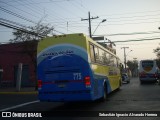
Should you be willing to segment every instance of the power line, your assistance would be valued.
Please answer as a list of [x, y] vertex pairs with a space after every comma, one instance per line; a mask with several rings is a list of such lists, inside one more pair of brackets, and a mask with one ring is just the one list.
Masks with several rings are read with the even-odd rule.
[[96, 19], [100, 17], [96, 16], [98, 17], [93, 17], [91, 18], [90, 16], [90, 12], [88, 12], [88, 19], [81, 19], [81, 21], [88, 20], [89, 22], [89, 32], [90, 38], [92, 38], [91, 25], [91, 19], [92, 19]]
[[0, 7], [0, 8], [2, 11], [17, 17], [29, 22], [36, 24], [37, 24], [37, 23], [33, 21], [22, 16], [18, 14], [6, 9], [2, 7]]
[[144, 34], [151, 34], [160, 33], [160, 32], [156, 31], [150, 31], [148, 32], [140, 32], [126, 33], [121, 33], [111, 34], [107, 34], [95, 35], [96, 36], [118, 36], [131, 35]]
[[[56, 12], [54, 10], [51, 9], [49, 11], [47, 11], [48, 12], [48, 14], [45, 14], [46, 11], [46, 9], [42, 9], [42, 7], [40, 7], [35, 4], [33, 4], [34, 5], [31, 4], [25, 7], [31, 8], [32, 10], [34, 10], [34, 11], [36, 10], [37, 12], [36, 13], [44, 13], [44, 17], [45, 15], [47, 16], [48, 14], [53, 14], [54, 13], [54, 16], [53, 17], [54, 17], [54, 20], [57, 19], [59, 21], [59, 19], [63, 19], [63, 18], [56, 14]], [[27, 1], [25, 1], [27, 5]], [[49, 20], [51, 20], [50, 18]], [[65, 18], [64, 20], [66, 20]], [[41, 15], [43, 16], [42, 14]], [[34, 10], [34, 9], [36, 9]], [[60, 18], [58, 19], [58, 18]], [[31, 0], [32, 1], [32, 0]], [[24, 2], [24, 1], [23, 2]], [[32, 6], [31, 6], [32, 5]], [[29, 6], [30, 6], [30, 7]], [[49, 12], [50, 12], [50, 13]], [[48, 18], [47, 18], [48, 19]]]
[[[157, 45], [158, 43], [156, 40], [154, 41], [148, 41], [136, 42], [132, 43], [134, 42], [131, 43], [127, 42], [121, 43], [123, 42], [119, 43], [116, 43], [116, 45], [122, 45], [125, 46], [123, 45], [129, 46], [127, 45], [134, 46], [140, 46], [145, 44], [146, 46], [151, 45], [151, 46], [155, 44]], [[160, 43], [159, 42], [159, 44], [160, 44]]]
[[[128, 19], [128, 20], [125, 20], [125, 19], [118, 19], [119, 20], [113, 21], [113, 20], [108, 19], [108, 22], [115, 23], [115, 22], [130, 22], [130, 21], [135, 21], [136, 20], [136, 21], [146, 21], [147, 20], [147, 21], [151, 21], [151, 20], [159, 20], [160, 19], [160, 16], [158, 17], [156, 16], [156, 18], [153, 18], [153, 17], [149, 18], [147, 17], [147, 18], [139, 18], [139, 19], [136, 18], [135, 19]], [[160, 14], [159, 14], [160, 15]]]
[[24, 32], [30, 34], [43, 38], [44, 36], [41, 35], [32, 31], [30, 31], [26, 29], [13, 25], [2, 21], [0, 21], [0, 25], [10, 28]]
[[113, 41], [114, 43], [123, 42], [131, 42], [138, 41], [136, 42], [141, 41], [149, 41], [156, 40], [160, 40], [160, 38], [149, 38], [147, 39], [143, 39], [131, 40], [119, 41]]
[[[119, 25], [130, 24], [134, 24], [147, 23], [154, 23], [152, 22], [146, 22], [147, 19], [148, 20], [159, 19], [160, 17], [157, 17], [159, 15], [160, 15], [160, 14], [155, 14], [153, 15], [146, 15], [138, 16], [124, 17], [121, 18], [126, 18], [128, 19], [129, 18], [140, 17], [142, 18], [136, 19], [132, 20], [134, 19], [128, 20], [121, 20], [120, 21], [121, 17], [119, 18], [109, 18], [107, 17], [108, 24], [106, 25], [110, 24], [109, 25]], [[115, 22], [119, 22], [123, 21], [121, 22], [128, 21], [135, 21], [136, 20], [140, 20], [142, 21], [143, 22], [130, 23], [122, 23], [124, 24], [120, 23], [121, 24], [117, 23], [119, 24], [111, 24], [110, 23]], [[116, 19], [116, 21], [114, 21], [112, 20], [111, 22], [111, 19]], [[157, 16], [155, 17], [157, 18], [153, 18], [153, 16]], [[98, 23], [96, 22], [92, 22], [96, 24]], [[75, 21], [69, 21], [72, 22], [77, 22]], [[149, 19], [148, 16], [151, 16]], [[160, 22], [158, 21], [153, 21], [156, 22]], [[76, 23], [79, 24], [83, 24], [81, 23]], [[148, 18], [143, 18], [146, 17]], [[146, 20], [144, 21], [143, 21], [142, 20]], [[68, 17], [68, 19], [69, 19], [69, 18]], [[118, 20], [117, 21], [117, 19], [118, 19]]]
[[65, 34], [65, 33], [57, 31], [58, 30], [52, 30], [54, 31], [61, 34]]
[[157, 14], [145, 15], [134, 16], [130, 16], [120, 17], [111, 18], [113, 17], [106, 17], [109, 19], [117, 19], [115, 20], [119, 19], [117, 20], [122, 19], [128, 19], [132, 18], [130, 19], [137, 18], [141, 18], [148, 17], [152, 17], [157, 16], [155, 17], [160, 16], [160, 13]]
[[0, 21], [2, 21], [16, 25], [20, 26], [24, 28], [30, 28], [28, 27], [23, 25], [13, 21], [2, 18], [0, 18]]
[[[28, 19], [16, 13], [13, 12], [2, 7], [0, 7], [1, 10], [4, 12], [6, 12], [7, 13], [15, 16], [29, 22], [32, 22], [32, 23], [37, 24], [37, 23], [29, 19]], [[10, 22], [11, 24], [14, 24], [19, 26], [24, 27], [26, 28], [26, 26], [20, 24], [12, 21], [6, 20], [7, 22]], [[64, 34], [65, 33], [59, 32], [59, 31], [55, 31], [62, 34]], [[4, 2], [1, 3], [4, 3], [10, 6], [13, 6], [8, 4]], [[19, 10], [21, 10], [15, 7], [13, 7]], [[1, 19], [2, 20], [3, 18]], [[1, 1], [0, 1], [1, 2]], [[24, 11], [23, 11], [24, 12]], [[8, 25], [7, 25], [8, 26]]]
[[[23, 4], [25, 5], [36, 4], [45, 4], [52, 3], [61, 2], [70, 1], [74, 1], [72, 0], [51, 0], [47, 2], [46, 1], [44, 2], [31, 2], [27, 4]], [[15, 1], [11, 1], [7, 3], [13, 2], [17, 2]]]
[[6, 4], [6, 5], [14, 8], [22, 12], [26, 13], [30, 15], [33, 15], [31, 16], [37, 18], [39, 16], [36, 16], [28, 12], [18, 8], [3, 1], [0, 1], [2, 3]]
[[[73, 11], [69, 9], [69, 10], [66, 8], [57, 3], [55, 3], [57, 7], [58, 5], [59, 7], [60, 8], [66, 12], [69, 13], [75, 14], [73, 15], [76, 16], [80, 18], [81, 17], [77, 15], [79, 14], [73, 12]], [[69, 12], [67, 12], [67, 11], [68, 11]]]
[[[32, 10], [32, 12], [34, 12], [42, 16], [43, 16], [41, 11], [35, 9], [35, 6], [34, 7], [25, 6], [26, 8], [29, 8], [29, 10]], [[21, 3], [20, 1], [15, 2], [18, 3], [19, 5], [24, 6], [24, 4]], [[23, 1], [23, 3], [27, 4], [27, 2], [26, 1]], [[35, 9], [35, 10], [34, 10]], [[42, 9], [41, 9], [42, 10]]]
[[70, 5], [71, 5], [78, 10], [80, 10], [78, 11], [84, 14], [82, 15], [86, 14], [87, 10], [86, 12], [85, 10], [81, 8], [81, 5], [80, 7], [78, 3], [78, 5], [75, 3], [76, 1], [71, 2], [73, 1], [69, 2], [66, 2]]
[[[45, 36], [42, 34], [46, 34], [44, 33], [37, 33], [33, 31], [25, 29], [27, 28], [31, 29], [31, 28], [18, 23], [8, 20], [4, 19], [5, 18], [0, 18], [0, 25], [10, 28], [24, 32], [30, 34], [43, 38]], [[61, 34], [66, 34], [64, 33], [54, 29], [53, 31], [54, 31]], [[47, 32], [46, 30], [45, 32]]]
[[160, 10], [153, 10], [151, 11], [147, 11], [135, 12], [121, 13], [117, 14], [113, 14], [103, 15], [99, 15], [102, 16], [109, 16], [107, 17], [111, 16], [124, 15], [130, 15], [137, 14], [146, 13], [144, 14], [149, 13], [155, 13], [160, 12]]
[[[103, 26], [107, 26], [108, 28], [108, 26], [119, 25], [128, 25], [137, 24], [141, 24], [154, 23], [159, 23], [159, 20], [155, 21], [150, 21], [152, 22], [147, 21], [137, 22], [133, 23], [135, 22], [125, 23], [119, 23], [115, 24], [117, 23], [113, 24], [108, 22], [107, 25], [103, 25]], [[75, 25], [70, 26], [73, 27], [87, 27], [84, 25], [79, 25], [83, 23], [77, 23], [78, 25], [79, 26]], [[98, 24], [98, 22], [93, 22], [96, 23]], [[97, 25], [93, 25], [91, 26], [95, 26]], [[59, 23], [62, 24], [64, 23]], [[75, 24], [75, 23], [74, 22], [74, 24]]]

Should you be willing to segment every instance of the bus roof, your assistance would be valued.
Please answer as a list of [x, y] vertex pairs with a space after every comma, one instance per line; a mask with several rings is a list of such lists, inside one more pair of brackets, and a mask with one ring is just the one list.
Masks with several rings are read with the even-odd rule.
[[68, 37], [72, 38], [77, 37], [83, 37], [88, 41], [92, 43], [102, 49], [106, 51], [112, 55], [119, 59], [119, 57], [115, 54], [100, 44], [98, 43], [88, 36], [82, 33], [75, 33], [71, 34], [67, 34], [61, 35], [57, 35], [50, 37], [49, 37], [42, 39], [42, 41], [48, 38], [61, 38], [65, 37], [63, 38]]

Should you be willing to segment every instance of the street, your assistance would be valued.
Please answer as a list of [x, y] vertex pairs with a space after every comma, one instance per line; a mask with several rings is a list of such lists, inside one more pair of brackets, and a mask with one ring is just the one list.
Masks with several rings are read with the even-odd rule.
[[[125, 112], [129, 111], [134, 112], [140, 111], [138, 112], [149, 112], [153, 111], [153, 113], [158, 112], [160, 112], [160, 86], [156, 83], [154, 83], [140, 84], [138, 78], [132, 78], [129, 84], [123, 83], [120, 90], [116, 91], [109, 95], [107, 101], [103, 102], [98, 101], [94, 102], [85, 102], [67, 103], [55, 102], [49, 103], [51, 102], [39, 102], [36, 94], [34, 95], [13, 95], [6, 94], [0, 95], [0, 111], [2, 112], [6, 111], [19, 112], [23, 111], [23, 112], [27, 111], [36, 112], [40, 112], [47, 111], [48, 114], [51, 115], [51, 113], [55, 113], [55, 111], [61, 112], [63, 117], [63, 113], [70, 112], [75, 113], [74, 118], [76, 119], [80, 119], [78, 115], [76, 118], [77, 113], [81, 111], [83, 113], [88, 111], [88, 114], [95, 114], [93, 115], [87, 115], [91, 118], [91, 117], [94, 118], [97, 111], [102, 112], [111, 112], [109, 111], [116, 112]], [[152, 117], [145, 117], [145, 119], [151, 119]], [[153, 120], [154, 119], [158, 119], [158, 117], [153, 117]], [[50, 116], [54, 118], [54, 115]], [[112, 117], [113, 120], [116, 117]], [[56, 116], [57, 118], [57, 114], [55, 114]], [[106, 117], [102, 117], [103, 119]], [[129, 117], [132, 118], [134, 117]]]

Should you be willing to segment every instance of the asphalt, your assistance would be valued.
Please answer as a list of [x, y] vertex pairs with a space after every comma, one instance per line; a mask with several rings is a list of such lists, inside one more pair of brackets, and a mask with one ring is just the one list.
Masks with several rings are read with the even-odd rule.
[[37, 94], [38, 93], [36, 89], [34, 88], [36, 87], [24, 87], [20, 88], [20, 91], [17, 91], [16, 87], [0, 87], [0, 94]]

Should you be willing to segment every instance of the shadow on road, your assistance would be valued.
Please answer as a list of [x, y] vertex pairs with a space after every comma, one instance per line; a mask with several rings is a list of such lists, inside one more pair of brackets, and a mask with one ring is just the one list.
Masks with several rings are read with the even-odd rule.
[[[117, 92], [118, 93], [120, 90], [121, 92], [121, 89], [117, 89], [119, 90], [116, 90], [113, 92], [109, 94], [108, 93], [108, 97], [106, 101], [97, 100], [95, 101], [87, 101], [71, 102], [65, 103], [59, 106], [55, 107], [49, 110], [52, 111], [85, 111], [98, 110], [95, 108], [98, 108], [98, 106], [106, 106], [110, 100], [110, 97], [115, 96]], [[101, 109], [102, 111], [104, 110], [102, 109]]]

